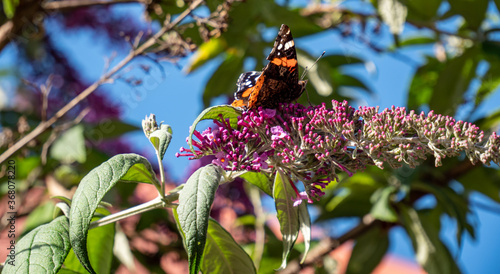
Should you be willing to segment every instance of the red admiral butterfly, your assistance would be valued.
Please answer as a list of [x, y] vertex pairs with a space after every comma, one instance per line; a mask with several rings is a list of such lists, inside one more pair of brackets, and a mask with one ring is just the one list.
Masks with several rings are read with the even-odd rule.
[[262, 71], [263, 72], [253, 71], [241, 74], [237, 82], [238, 88], [234, 95], [235, 99], [231, 106], [238, 107], [245, 109], [254, 109], [260, 106], [264, 108], [277, 108], [280, 103], [289, 103], [299, 98], [304, 91], [307, 81], [299, 80], [298, 73], [298, 65], [295, 45], [289, 26], [282, 24], [271, 52], [267, 58], [270, 61]]

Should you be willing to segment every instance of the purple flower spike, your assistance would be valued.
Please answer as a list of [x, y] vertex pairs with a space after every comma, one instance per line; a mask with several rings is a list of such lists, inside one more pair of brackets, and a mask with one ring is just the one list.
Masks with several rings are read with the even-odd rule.
[[238, 120], [236, 128], [231, 128], [229, 120], [213, 121], [219, 127], [213, 130], [209, 128], [201, 133], [195, 130], [194, 135], [198, 140], [193, 140], [195, 151], [182, 148], [175, 156], [186, 156], [197, 159], [207, 155], [215, 155], [213, 162], [228, 171], [256, 171], [274, 174], [279, 169], [294, 181], [301, 181], [305, 187], [305, 192], [300, 193], [292, 183], [296, 193], [295, 206], [299, 205], [304, 198], [311, 202], [325, 194], [323, 190], [330, 181], [337, 179], [337, 172], [345, 172], [350, 176], [355, 172], [364, 170], [368, 165], [375, 165], [382, 169], [385, 163], [394, 168], [398, 168], [405, 164], [413, 168], [419, 164], [430, 155], [434, 155], [436, 167], [447, 157], [459, 156], [463, 151], [472, 163], [481, 162], [488, 165], [492, 162], [500, 165], [500, 137], [495, 133], [488, 137], [475, 125], [431, 112], [427, 113], [407, 112], [405, 108], [393, 107], [380, 112], [378, 107], [359, 107], [357, 111], [345, 102], [332, 101], [332, 107], [328, 108], [325, 103], [319, 106], [305, 107], [299, 104], [285, 104], [276, 109], [266, 109], [250, 110], [242, 113]]

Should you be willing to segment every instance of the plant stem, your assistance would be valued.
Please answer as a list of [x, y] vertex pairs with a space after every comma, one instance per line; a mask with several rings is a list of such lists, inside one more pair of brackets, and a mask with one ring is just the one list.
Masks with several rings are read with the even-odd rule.
[[156, 154], [158, 162], [160, 174], [161, 185], [161, 189], [160, 194], [162, 198], [165, 198], [165, 176], [164, 169], [161, 157], [160, 158], [160, 153], [159, 151], [155, 149]]
[[178, 193], [173, 193], [163, 199], [160, 195], [154, 199], [150, 201], [122, 211], [109, 215], [91, 223], [89, 227], [90, 229], [102, 226], [119, 221], [128, 217], [158, 208], [166, 207], [169, 204], [178, 199]]

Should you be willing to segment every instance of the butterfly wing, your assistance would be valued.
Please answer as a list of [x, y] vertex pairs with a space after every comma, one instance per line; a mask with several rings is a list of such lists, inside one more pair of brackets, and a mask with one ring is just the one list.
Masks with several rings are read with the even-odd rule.
[[235, 107], [241, 107], [245, 109], [252, 109], [261, 106], [264, 108], [277, 108], [280, 103], [290, 103], [300, 97], [305, 87], [306, 81], [299, 81], [297, 57], [294, 41], [289, 27], [283, 24], [277, 36], [272, 51], [266, 59], [270, 61], [265, 67], [262, 72], [248, 72], [241, 75], [237, 83], [238, 89], [235, 94], [235, 100], [231, 105]]
[[261, 79], [262, 72], [255, 71], [246, 72], [241, 74], [236, 84], [237, 86], [237, 90], [234, 94], [235, 99], [231, 106], [238, 107], [244, 107], [244, 108], [248, 107], [249, 103], [255, 101], [258, 94], [258, 90], [262, 87], [262, 83], [263, 78]]

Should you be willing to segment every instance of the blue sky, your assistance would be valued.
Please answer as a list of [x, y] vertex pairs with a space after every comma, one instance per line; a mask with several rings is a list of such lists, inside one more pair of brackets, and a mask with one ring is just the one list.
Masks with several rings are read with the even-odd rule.
[[[185, 146], [185, 139], [188, 134], [189, 127], [202, 109], [201, 94], [208, 78], [216, 67], [214, 63], [206, 65], [194, 73], [187, 75], [172, 64], [164, 63], [164, 75], [147, 59], [139, 59], [131, 65], [145, 64], [152, 65], [153, 70], [151, 74], [142, 76], [144, 83], [141, 87], [133, 88], [119, 81], [106, 86], [105, 92], [109, 92], [113, 101], [121, 105], [124, 119], [128, 122], [140, 126], [141, 120], [150, 113], [155, 113], [159, 121], [163, 121], [172, 127], [174, 135], [164, 161], [171, 176], [178, 181], [183, 179], [189, 163], [186, 157], [176, 159], [175, 154], [181, 146]], [[382, 107], [404, 106], [406, 102], [406, 92], [418, 63], [422, 62], [424, 53], [432, 53], [432, 47], [421, 47], [402, 51], [406, 58], [389, 54], [375, 54], [367, 48], [354, 41], [345, 41], [332, 31], [325, 34], [297, 39], [296, 45], [306, 50], [314, 56], [319, 56], [323, 50], [330, 54], [340, 54], [351, 53], [366, 60], [366, 66], [358, 65], [348, 70], [348, 73], [359, 75], [373, 88], [375, 95], [370, 97], [362, 96], [358, 104]], [[496, 236], [500, 225], [500, 215], [477, 209], [477, 241], [466, 238], [460, 251], [451, 244], [455, 242], [455, 231], [452, 224], [448, 219], [443, 222], [443, 238], [453, 247], [452, 252], [462, 264], [462, 269], [469, 273], [500, 273], [500, 265], [496, 260], [500, 251], [500, 238]], [[48, 31], [55, 33], [53, 37], [58, 41], [60, 49], [68, 53], [74, 65], [81, 70], [88, 81], [93, 82], [102, 74], [105, 58], [111, 56], [112, 52], [106, 41], [99, 41], [100, 37], [93, 35], [88, 31], [68, 33], [59, 30], [51, 23]], [[390, 251], [395, 254], [413, 260], [412, 246], [403, 231], [399, 229], [392, 232]], [[127, 135], [136, 153], [153, 155], [153, 150], [141, 131]], [[0, 69], [15, 66], [15, 46], [10, 46], [0, 53]], [[129, 13], [136, 18], [142, 18], [141, 5], [130, 4], [115, 7], [116, 12]], [[500, 96], [498, 92], [482, 109], [482, 113], [488, 113], [498, 107]], [[8, 94], [12, 94], [12, 83], [4, 79], [0, 86]], [[338, 231], [348, 228], [353, 222], [337, 222]], [[476, 195], [473, 199], [492, 205], [487, 199]], [[134, 75], [140, 70], [123, 71], [124, 75]], [[123, 58], [125, 51], [115, 57], [115, 63]], [[215, 100], [212, 104], [222, 104], [222, 100]], [[366, 68], [374, 67], [375, 71], [367, 72]], [[180, 64], [185, 65], [188, 60], [182, 60]], [[354, 90], [344, 90], [344, 92], [358, 92]], [[388, 40], [380, 39], [382, 44]], [[410, 29], [409, 36], [415, 31]]]

